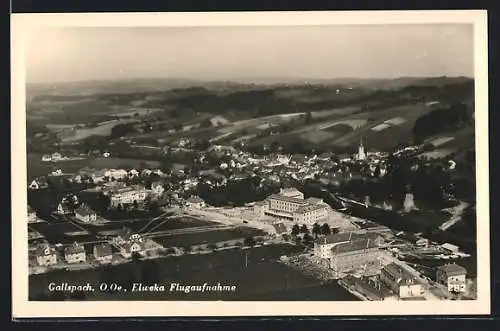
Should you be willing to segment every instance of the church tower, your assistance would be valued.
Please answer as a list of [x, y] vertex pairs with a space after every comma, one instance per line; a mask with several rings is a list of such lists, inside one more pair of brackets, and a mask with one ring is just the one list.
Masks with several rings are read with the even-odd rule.
[[360, 160], [364, 160], [366, 159], [366, 155], [365, 150], [363, 143], [363, 139], [361, 136], [360, 141], [360, 143], [358, 149], [357, 159]]

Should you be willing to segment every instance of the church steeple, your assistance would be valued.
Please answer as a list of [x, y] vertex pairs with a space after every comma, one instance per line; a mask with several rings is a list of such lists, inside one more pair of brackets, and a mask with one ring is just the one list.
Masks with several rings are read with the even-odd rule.
[[358, 149], [357, 159], [360, 160], [364, 160], [366, 157], [365, 151], [363, 143], [363, 138], [361, 135], [360, 139], [360, 143]]

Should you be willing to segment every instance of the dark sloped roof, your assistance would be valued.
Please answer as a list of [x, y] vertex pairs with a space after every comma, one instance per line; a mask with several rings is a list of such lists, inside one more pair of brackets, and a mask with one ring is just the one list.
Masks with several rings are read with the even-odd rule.
[[198, 203], [205, 202], [200, 197], [196, 196], [192, 196], [188, 198], [187, 201], [191, 203]]
[[83, 245], [76, 243], [74, 243], [74, 244], [65, 248], [65, 255], [74, 254], [84, 253], [85, 251], [85, 249]]
[[96, 213], [87, 205], [85, 204], [81, 204], [75, 211], [75, 213], [84, 216], [86, 216], [91, 215]]
[[382, 269], [389, 274], [396, 280], [401, 283], [407, 283], [412, 281], [416, 278], [414, 276], [397, 264], [393, 262], [387, 265]]
[[278, 194], [274, 194], [269, 197], [269, 198], [293, 203], [300, 204], [304, 205], [307, 204], [307, 201], [303, 199], [291, 197], [286, 196]]
[[274, 224], [273, 225], [273, 226], [278, 234], [286, 233], [287, 231], [287, 230], [286, 226], [282, 223], [276, 223]]
[[[48, 244], [42, 244], [38, 246], [36, 251], [37, 253], [37, 255], [42, 256], [55, 254], [55, 250], [53, 247]], [[47, 249], [49, 249], [49, 254], [46, 254]]]
[[317, 245], [318, 244], [334, 244], [338, 243], [347, 242], [351, 240], [360, 238], [363, 236], [359, 234], [354, 232], [342, 232], [340, 233], [334, 234], [323, 237], [316, 240]]
[[438, 269], [443, 272], [447, 274], [445, 275], [452, 276], [466, 274], [467, 272], [467, 270], [463, 267], [455, 263], [450, 263], [452, 264], [446, 264], [442, 266], [441, 265]]
[[375, 248], [377, 247], [373, 241], [374, 240], [366, 239], [358, 239], [360, 240], [355, 240], [343, 243], [340, 243], [332, 248], [332, 252], [335, 254], [339, 254], [359, 251], [367, 249]]
[[95, 246], [94, 247], [94, 252], [96, 256], [101, 257], [112, 255], [112, 249], [110, 244], [106, 243], [102, 243]]

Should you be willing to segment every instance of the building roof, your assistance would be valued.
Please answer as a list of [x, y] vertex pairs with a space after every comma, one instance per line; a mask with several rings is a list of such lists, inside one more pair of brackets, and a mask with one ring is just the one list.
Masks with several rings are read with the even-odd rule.
[[467, 274], [467, 270], [463, 267], [455, 263], [449, 263], [451, 264], [446, 264], [442, 266], [438, 267], [438, 271], [439, 270], [443, 272], [448, 276], [452, 276], [461, 275]]
[[393, 262], [387, 265], [382, 269], [389, 274], [399, 283], [407, 283], [411, 282], [415, 280], [415, 278], [411, 273], [404, 269], [399, 265]]
[[349, 241], [362, 238], [363, 236], [357, 233], [353, 232], [341, 232], [339, 233], [330, 235], [320, 238], [316, 240], [316, 243], [321, 245], [330, 244], [336, 244], [345, 242], [349, 242]]
[[354, 240], [347, 242], [340, 243], [332, 248], [332, 252], [335, 254], [340, 254], [353, 252], [365, 250], [366, 249], [377, 248], [377, 247], [373, 241], [374, 240], [366, 239], [356, 239], [358, 240]]
[[269, 199], [271, 199], [283, 201], [304, 205], [308, 203], [303, 199], [285, 196], [278, 194], [274, 194], [269, 197]]
[[82, 204], [75, 210], [75, 214], [78, 214], [83, 216], [87, 216], [91, 215], [96, 214], [89, 206], [85, 204]]
[[320, 198], [310, 197], [306, 199], [307, 202], [313, 204], [318, 204], [324, 201]]
[[121, 243], [121, 248], [127, 251], [130, 251], [132, 246], [132, 245], [137, 244], [140, 246], [141, 250], [144, 249], [144, 244], [142, 242], [138, 241], [128, 242], [128, 241], [122, 244]]
[[94, 254], [98, 257], [103, 257], [107, 256], [112, 255], [112, 248], [110, 244], [106, 243], [102, 243], [94, 246]]
[[71, 209], [68, 203], [64, 202], [61, 202], [58, 207], [58, 208], [61, 207], [61, 208], [64, 213], [68, 213], [71, 212]]
[[204, 202], [204, 200], [197, 196], [192, 196], [187, 199], [187, 202], [192, 203], [200, 203]]
[[273, 226], [277, 234], [279, 234], [286, 233], [287, 231], [287, 230], [286, 226], [282, 223], [277, 223], [273, 224]]
[[298, 208], [295, 212], [296, 213], [302, 214], [313, 211], [323, 209], [327, 208], [326, 207], [325, 205], [313, 204], [307, 204], [309, 205], [302, 206]]
[[[55, 248], [51, 246], [51, 245], [47, 243], [43, 243], [43, 244], [38, 245], [36, 252], [38, 256], [41, 256], [52, 255], [56, 253]], [[47, 250], [48, 248], [48, 252]]]
[[76, 254], [85, 253], [85, 249], [84, 246], [76, 242], [70, 246], [66, 247], [64, 251], [65, 253], [65, 255]]

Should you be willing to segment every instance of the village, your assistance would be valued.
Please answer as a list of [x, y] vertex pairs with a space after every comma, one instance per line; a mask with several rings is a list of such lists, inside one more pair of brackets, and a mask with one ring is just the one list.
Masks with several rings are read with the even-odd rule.
[[[280, 257], [282, 263], [325, 280], [337, 279], [339, 284], [363, 300], [410, 300], [469, 299], [474, 297], [474, 283], [465, 268], [454, 261], [470, 256], [451, 243], [439, 244], [413, 233], [412, 238], [407, 234], [346, 213], [350, 199], [342, 199], [340, 208], [333, 208], [321, 198], [305, 197], [304, 193], [283, 183], [287, 176], [293, 179], [319, 177], [331, 181], [343, 176], [353, 177], [353, 172], [345, 167], [362, 161], [370, 176], [385, 174], [385, 155], [365, 153], [362, 142], [354, 158], [346, 158], [337, 165], [328, 155], [301, 158], [278, 156], [276, 160], [259, 159], [233, 149], [219, 146], [214, 148], [225, 162], [219, 162], [219, 170], [235, 169], [226, 177], [212, 170], [187, 175], [182, 168], [167, 174], [159, 169], [81, 169], [77, 174], [66, 174], [59, 168], [48, 175], [34, 179], [28, 186], [29, 192], [45, 192], [51, 178], [62, 179], [83, 189], [63, 196], [52, 211], [42, 217], [28, 205], [28, 232], [30, 251], [30, 273], [41, 273], [56, 269], [75, 270], [130, 262], [135, 259], [153, 259], [182, 254], [208, 254], [216, 250], [233, 249], [247, 249], [254, 246], [284, 243], [304, 246], [303, 253]], [[219, 188], [246, 172], [253, 172], [249, 176], [268, 174], [267, 181], [278, 182], [280, 189], [263, 200], [249, 202], [242, 206], [212, 206], [193, 192], [200, 183]], [[218, 232], [214, 239], [185, 242], [174, 237]], [[433, 267], [407, 262], [408, 258], [438, 261]], [[334, 175], [326, 175], [333, 164], [339, 166]], [[411, 209], [411, 193], [404, 202]], [[107, 218], [107, 214], [121, 217]], [[99, 212], [89, 205], [96, 205]], [[202, 163], [205, 155], [199, 157]]]

